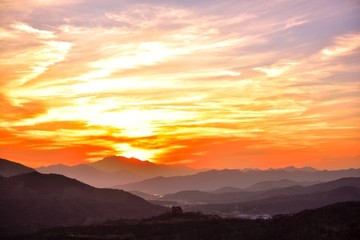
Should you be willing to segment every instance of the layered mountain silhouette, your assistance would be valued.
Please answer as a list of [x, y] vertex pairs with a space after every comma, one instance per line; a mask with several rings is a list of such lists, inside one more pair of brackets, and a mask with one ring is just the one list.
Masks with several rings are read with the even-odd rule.
[[249, 191], [262, 191], [271, 189], [276, 188], [282, 188], [297, 185], [306, 186], [318, 183], [320, 182], [309, 182], [307, 181], [303, 182], [299, 182], [286, 179], [280, 179], [282, 180], [265, 181], [256, 183], [248, 187], [243, 189], [229, 186], [220, 188], [215, 190], [211, 192], [216, 193], [220, 193], [237, 192], [242, 190]]
[[[99, 189], [76, 180], [59, 174], [44, 174], [22, 165], [0, 158], [0, 238], [5, 239], [10, 236], [35, 232], [52, 227], [100, 224], [108, 220], [129, 219], [136, 219], [158, 215], [169, 209], [152, 203], [167, 205], [181, 204], [188, 211], [199, 211], [207, 213], [233, 216], [293, 213], [306, 209], [319, 207], [334, 203], [348, 201], [360, 201], [360, 169], [355, 169], [331, 171], [321, 171], [309, 168], [298, 169], [293, 167], [283, 169], [255, 170], [213, 170], [185, 176], [163, 177], [152, 178], [138, 182], [119, 186], [124, 189], [133, 190], [133, 194], [122, 190], [112, 189]], [[78, 178], [82, 176], [82, 181], [104, 186], [111, 182], [140, 177], [168, 170], [174, 174], [193, 170], [174, 166], [164, 166], [122, 157], [109, 157], [98, 162], [70, 167], [62, 165], [53, 166], [56, 171], [60, 171]], [[52, 166], [40, 169], [51, 171]], [[140, 197], [151, 200], [151, 204]], [[161, 196], [155, 193], [168, 194]], [[322, 183], [313, 184], [318, 181]]]
[[[85, 184], [79, 181], [56, 174], [43, 174], [36, 172], [32, 172], [13, 176], [0, 178], [0, 235], [4, 236], [16, 234], [21, 234], [33, 232], [46, 228], [58, 226], [63, 226], [84, 225], [100, 223], [110, 219], [129, 218], [142, 218], [157, 215], [166, 211], [166, 208], [152, 204], [139, 197], [124, 191], [112, 189], [99, 189]], [[13, 164], [18, 168], [18, 164]]]
[[160, 194], [175, 193], [181, 191], [191, 190], [208, 191], [212, 191], [227, 186], [238, 188], [246, 188], [257, 183], [265, 181], [278, 181], [283, 179], [287, 179], [291, 181], [302, 182], [324, 182], [346, 177], [360, 177], [360, 169], [337, 170], [331, 171], [324, 170], [318, 171], [312, 171], [300, 169], [297, 170], [291, 169], [291, 171], [283, 169], [272, 169], [270, 170], [251, 170], [247, 171], [235, 170], [212, 170], [187, 176], [163, 177], [157, 177], [134, 183], [115, 186], [115, 188], [133, 191], [137, 191], [154, 194]]
[[36, 170], [42, 173], [55, 173], [64, 175], [68, 177], [74, 178], [90, 185], [97, 187], [111, 187], [117, 185], [121, 185], [146, 179], [158, 176], [168, 176], [187, 175], [196, 173], [199, 171], [184, 166], [174, 165], [155, 164], [148, 161], [142, 161], [135, 158], [128, 158], [120, 156], [111, 156], [95, 162], [91, 163], [72, 166], [60, 165], [52, 165], [50, 166], [37, 168]]
[[358, 178], [344, 178], [336, 180], [309, 186], [294, 185], [289, 187], [283, 188], [276, 188], [268, 190], [262, 191], [252, 191], [242, 190], [235, 192], [215, 193], [211, 192], [193, 191], [183, 191], [173, 194], [168, 194], [163, 196], [162, 200], [169, 201], [176, 201], [183, 204], [225, 203], [229, 203], [249, 201], [254, 201], [268, 198], [276, 196], [281, 196], [313, 193], [330, 191], [336, 189], [340, 187], [351, 187], [360, 188], [360, 177]]
[[222, 187], [211, 192], [214, 193], [224, 193], [233, 192], [237, 192], [243, 190], [240, 188], [228, 186], [224, 186], [226, 187]]
[[0, 176], [7, 177], [14, 176], [20, 174], [32, 172], [35, 172], [35, 170], [31, 168], [25, 166], [21, 164], [4, 159], [0, 158]]
[[318, 181], [316, 182], [311, 182], [307, 181], [299, 182], [287, 179], [283, 179], [279, 180], [267, 181], [259, 182], [244, 189], [244, 190], [249, 191], [263, 191], [275, 188], [283, 188], [293, 186], [295, 185], [306, 186], [312, 185], [318, 183]]
[[360, 201], [360, 188], [348, 186], [341, 187], [328, 191], [290, 195], [280, 195], [255, 201], [243, 202], [224, 204], [194, 205], [190, 206], [187, 210], [192, 211], [199, 211], [205, 213], [219, 214], [230, 213], [233, 215], [237, 214], [240, 216], [248, 215], [250, 216], [267, 214], [272, 215], [294, 213], [304, 210], [317, 208], [336, 203], [350, 201]]

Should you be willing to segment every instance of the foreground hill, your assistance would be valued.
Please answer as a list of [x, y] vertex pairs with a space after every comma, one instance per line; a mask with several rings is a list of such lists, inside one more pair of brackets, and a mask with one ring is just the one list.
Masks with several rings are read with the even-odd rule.
[[109, 219], [126, 218], [141, 218], [156, 215], [166, 211], [166, 208], [151, 204], [142, 199], [127, 192], [111, 189], [98, 189], [61, 175], [52, 174], [48, 175], [35, 172], [1, 179], [0, 180], [0, 235], [4, 236], [9, 235], [33, 232], [46, 228], [57, 226], [67, 226], [100, 223]]
[[29, 236], [20, 239], [60, 239], [64, 240], [69, 239], [91, 239], [95, 240], [106, 239], [119, 239], [166, 240], [170, 239], [187, 240], [218, 240], [222, 239], [233, 240], [266, 240], [270, 239], [283, 240], [307, 240], [311, 239], [324, 240], [349, 240], [360, 239], [360, 202], [348, 202], [328, 206], [318, 209], [312, 210], [308, 210], [292, 215], [278, 216], [270, 220], [264, 220], [224, 219], [218, 219], [197, 214], [190, 213], [178, 216], [165, 215], [149, 219], [136, 222], [117, 221], [103, 225], [84, 227], [61, 228], [48, 230]]
[[26, 166], [22, 165], [18, 163], [14, 162], [4, 159], [0, 158], [0, 176], [7, 177], [13, 176], [25, 173], [34, 172], [35, 172], [35, 170]]
[[196, 205], [188, 207], [188, 210], [195, 211], [199, 211], [205, 213], [216, 213], [222, 215], [253, 217], [257, 215], [268, 215], [285, 214], [298, 212], [303, 210], [316, 208], [340, 202], [353, 201], [360, 201], [360, 189], [355, 187], [341, 187], [333, 190], [321, 192], [291, 195], [280, 195], [256, 201], [224, 204]]
[[176, 201], [182, 204], [193, 204], [216, 203], [229, 203], [236, 202], [253, 201], [276, 196], [290, 195], [311, 193], [329, 191], [341, 187], [353, 187], [360, 188], [360, 178], [351, 177], [353, 178], [343, 178], [323, 183], [316, 184], [309, 186], [303, 187], [305, 186], [296, 185], [284, 188], [277, 188], [264, 191], [246, 191], [240, 190], [236, 192], [214, 193], [205, 192], [199, 191], [183, 191], [176, 193], [163, 196], [162, 200], [171, 201]]
[[130, 184], [116, 186], [116, 188], [131, 191], [137, 191], [154, 194], [161, 194], [174, 193], [187, 190], [212, 191], [226, 186], [230, 186], [240, 188], [245, 188], [262, 181], [271, 181], [285, 179], [301, 182], [307, 181], [314, 182], [318, 181], [323, 182], [346, 177], [360, 177], [360, 169], [337, 170], [331, 171], [310, 171], [301, 169], [295, 170], [277, 169], [279, 170], [264, 170], [266, 171], [256, 170], [245, 171], [237, 170], [213, 170], [199, 173], [187, 176], [165, 177], [158, 177]]

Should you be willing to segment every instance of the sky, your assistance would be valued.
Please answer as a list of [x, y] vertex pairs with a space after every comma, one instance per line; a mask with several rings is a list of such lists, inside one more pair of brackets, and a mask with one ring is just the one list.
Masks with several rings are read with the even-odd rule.
[[99, 160], [106, 156], [116, 155], [136, 158], [162, 164], [182, 164], [196, 168], [274, 168], [292, 165], [297, 167], [310, 166], [322, 169], [360, 168], [360, 1], [356, 0], [266, 0], [204, 0], [200, 1], [178, 0], [86, 0], [0, 0], [0, 157], [16, 161], [32, 167], [62, 163], [72, 165]]

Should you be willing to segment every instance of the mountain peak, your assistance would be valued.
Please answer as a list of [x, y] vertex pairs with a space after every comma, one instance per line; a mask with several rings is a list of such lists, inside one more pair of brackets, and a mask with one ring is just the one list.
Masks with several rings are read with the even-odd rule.
[[112, 172], [121, 170], [122, 171], [131, 171], [135, 169], [133, 168], [150, 167], [157, 165], [147, 161], [142, 161], [138, 159], [134, 158], [129, 158], [122, 156], [110, 156], [103, 158], [104, 159], [88, 164], [91, 166], [103, 171]]
[[107, 172], [124, 171], [136, 173], [138, 175], [147, 178], [158, 176], [169, 176], [169, 175], [173, 176], [178, 175], [191, 174], [197, 172], [196, 170], [182, 166], [173, 166], [162, 164], [156, 164], [149, 161], [142, 161], [138, 159], [134, 158], [129, 158], [121, 156], [108, 156], [101, 160], [87, 164], [99, 170], [105, 171]]
[[128, 158], [124, 156], [117, 156], [113, 155], [115, 156], [108, 156], [98, 161], [106, 161], [110, 162], [113, 161], [126, 163], [137, 164], [141, 164], [146, 163], [155, 164], [147, 160], [141, 160], [133, 157], [129, 158]]

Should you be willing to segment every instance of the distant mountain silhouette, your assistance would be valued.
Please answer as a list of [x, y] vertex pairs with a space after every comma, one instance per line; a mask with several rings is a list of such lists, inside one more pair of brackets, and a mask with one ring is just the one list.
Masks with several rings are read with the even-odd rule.
[[299, 171], [299, 170], [307, 172], [315, 172], [320, 170], [310, 167], [305, 167], [299, 168], [292, 166], [287, 166], [289, 167], [281, 168], [282, 170], [291, 171]]
[[157, 164], [147, 161], [142, 161], [135, 158], [128, 158], [120, 156], [111, 156], [95, 162], [88, 164], [91, 166], [103, 171], [126, 171], [134, 173], [141, 176], [145, 178], [149, 178], [159, 176], [172, 176], [193, 174], [199, 172], [197, 170], [180, 165], [171, 165]]
[[315, 184], [320, 182], [309, 182], [307, 181], [303, 182], [299, 182], [291, 180], [286, 179], [282, 179], [280, 180], [276, 180], [264, 181], [256, 183], [248, 187], [243, 189], [229, 186], [227, 187], [223, 187], [211, 192], [216, 193], [226, 193], [230, 192], [247, 191], [262, 191], [269, 190], [275, 188], [282, 188], [291, 186], [296, 185], [306, 186]]
[[213, 191], [210, 192], [215, 193], [222, 193], [237, 192], [243, 190], [240, 188], [228, 186], [224, 186], [226, 187], [222, 187]]
[[240, 214], [259, 215], [266, 214], [272, 215], [294, 213], [308, 209], [312, 209], [340, 202], [353, 201], [360, 201], [360, 189], [356, 187], [347, 187], [349, 186], [337, 188], [329, 191], [291, 195], [281, 195], [256, 201], [224, 204], [196, 205], [191, 206], [186, 210], [195, 211], [199, 211], [205, 213], [232, 213], [237, 212]]
[[177, 193], [173, 194], [168, 194], [163, 196], [162, 200], [169, 201], [176, 201], [183, 204], [193, 204], [216, 203], [228, 203], [249, 201], [253, 201], [277, 196], [304, 194], [333, 190], [340, 187], [355, 187], [360, 188], [360, 178], [343, 178], [336, 180], [327, 182], [304, 187], [305, 186], [295, 185], [290, 187], [282, 188], [276, 188], [264, 191], [247, 191], [241, 190], [237, 192], [213, 193], [197, 191], [181, 191]]
[[184, 166], [170, 165], [155, 164], [148, 161], [142, 161], [135, 158], [129, 158], [118, 156], [111, 156], [95, 162], [91, 163], [72, 166], [61, 165], [49, 165], [51, 166], [37, 168], [36, 170], [42, 173], [55, 173], [64, 175], [71, 178], [74, 178], [90, 185], [97, 187], [112, 187], [116, 185], [121, 185], [139, 181], [149, 178], [159, 176], [164, 176], [185, 175], [197, 173], [199, 171]]
[[303, 182], [299, 182], [291, 180], [286, 179], [282, 179], [280, 180], [276, 180], [259, 182], [244, 189], [244, 190], [249, 191], [263, 191], [275, 188], [282, 188], [291, 186], [296, 185], [306, 186], [311, 185], [318, 183], [319, 182], [306, 182], [308, 181]]
[[302, 170], [290, 171], [280, 169], [278, 170], [258, 170], [254, 171], [250, 170], [245, 172], [240, 170], [213, 170], [199, 173], [187, 176], [163, 177], [157, 177], [134, 183], [116, 186], [116, 188], [132, 191], [139, 191], [147, 193], [158, 194], [175, 193], [181, 191], [191, 190], [210, 191], [226, 186], [230, 186], [238, 188], [245, 188], [263, 181], [277, 181], [283, 179], [287, 179], [293, 181], [302, 182], [306, 181], [313, 182], [324, 182], [346, 177], [360, 177], [360, 169], [354, 169], [327, 171], [327, 170], [311, 172]]
[[52, 173], [60, 174], [72, 178], [74, 178], [89, 185], [102, 188], [112, 186], [117, 183], [124, 183], [124, 184], [142, 180], [143, 178], [132, 173], [125, 171], [120, 170], [111, 172], [99, 170], [89, 165], [83, 164], [73, 166], [69, 166], [60, 164], [58, 165], [52, 165], [50, 166], [37, 168], [38, 172], [47, 174]]
[[22, 234], [37, 231], [41, 229], [57, 226], [68, 226], [100, 223], [110, 219], [127, 218], [141, 218], [156, 215], [166, 211], [166, 208], [151, 204], [141, 198], [124, 191], [112, 189], [98, 189], [82, 183], [76, 180], [55, 174], [44, 174], [33, 172], [6, 178], [0, 178], [0, 235], [4, 235]]
[[7, 177], [13, 176], [25, 173], [34, 172], [36, 171], [33, 169], [18, 163], [14, 162], [4, 159], [0, 158], [0, 176]]

